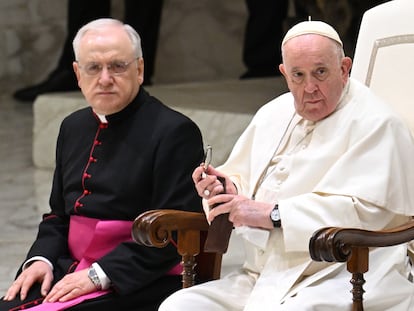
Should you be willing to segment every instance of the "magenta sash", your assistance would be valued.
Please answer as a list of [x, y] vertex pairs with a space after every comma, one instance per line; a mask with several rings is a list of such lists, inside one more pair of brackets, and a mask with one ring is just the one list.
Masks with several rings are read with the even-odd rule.
[[[132, 221], [108, 220], [103, 221], [96, 219], [79, 216], [71, 216], [69, 230], [69, 249], [74, 259], [80, 261], [75, 271], [84, 269], [88, 267], [99, 258], [112, 250], [122, 242], [132, 240], [131, 231]], [[85, 300], [94, 298], [110, 292], [108, 289], [104, 291], [98, 291], [81, 296], [66, 302], [58, 302], [50, 303], [46, 302], [34, 307], [29, 310], [44, 311], [56, 311], [63, 310], [80, 303]]]
[[[99, 258], [103, 256], [112, 250], [121, 243], [132, 240], [131, 231], [132, 225], [132, 221], [111, 220], [102, 220], [78, 216], [71, 216], [69, 230], [69, 249], [73, 258], [79, 261], [75, 271], [87, 268]], [[50, 303], [46, 302], [34, 307], [30, 308], [31, 311], [58, 311], [63, 310], [89, 299], [95, 298], [110, 292], [110, 290], [101, 290], [81, 296], [66, 302], [58, 302]], [[168, 272], [169, 275], [178, 275], [182, 273], [182, 267], [179, 263]]]

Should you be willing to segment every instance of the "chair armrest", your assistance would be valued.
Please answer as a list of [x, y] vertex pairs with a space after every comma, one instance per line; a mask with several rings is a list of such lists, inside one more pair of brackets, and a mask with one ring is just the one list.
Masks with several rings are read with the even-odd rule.
[[387, 247], [409, 242], [414, 239], [414, 220], [411, 220], [400, 226], [391, 229], [376, 231], [349, 228], [329, 227], [318, 230], [313, 234], [309, 242], [309, 249], [311, 258], [316, 261], [339, 262], [347, 262], [347, 269], [352, 274], [351, 283], [353, 287], [352, 291], [352, 310], [359, 311], [363, 311], [363, 295], [364, 291], [363, 286], [365, 282], [363, 274], [368, 271], [369, 265], [369, 248], [374, 247]]
[[320, 229], [315, 232], [311, 238], [309, 244], [309, 250], [312, 259], [316, 261], [339, 262], [347, 262], [353, 248], [386, 247], [409, 242], [414, 239], [414, 220], [411, 220], [400, 226], [390, 229], [377, 231], [349, 228], [329, 227]]
[[160, 248], [164, 247], [170, 243], [173, 231], [191, 230], [202, 231], [207, 231], [209, 226], [204, 213], [190, 212], [186, 211], [165, 209], [163, 210], [151, 210], [143, 213], [136, 218], [133, 224], [132, 231], [132, 236], [136, 243], [147, 246], [152, 246]]
[[219, 278], [221, 270], [222, 255], [218, 253], [208, 253], [203, 251], [204, 244], [209, 226], [204, 213], [191, 212], [165, 209], [166, 210], [152, 210], [143, 213], [135, 219], [132, 228], [132, 236], [135, 242], [141, 245], [160, 248], [168, 245], [172, 240], [173, 232], [177, 232], [177, 241], [176, 245], [178, 254], [182, 255], [183, 277], [183, 287], [189, 287], [195, 284]]

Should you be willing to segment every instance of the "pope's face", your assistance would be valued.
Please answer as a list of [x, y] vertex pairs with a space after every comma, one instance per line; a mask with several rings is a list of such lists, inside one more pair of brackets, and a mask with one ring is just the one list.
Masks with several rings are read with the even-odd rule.
[[99, 30], [90, 30], [83, 37], [80, 42], [78, 53], [78, 62], [72, 63], [78, 80], [78, 84], [87, 101], [95, 112], [99, 114], [107, 115], [115, 113], [125, 108], [136, 96], [143, 81], [143, 74], [144, 66], [142, 58], [136, 58], [131, 41], [122, 26], [109, 26]]
[[348, 57], [343, 57], [334, 41], [324, 36], [310, 34], [308, 35], [302, 35], [291, 39], [285, 43], [283, 53], [284, 59], [279, 68], [286, 80], [289, 88], [294, 98], [296, 112], [305, 119], [313, 121], [318, 121], [330, 115], [336, 108], [338, 104], [343, 90], [348, 80], [350, 69], [353, 61]]

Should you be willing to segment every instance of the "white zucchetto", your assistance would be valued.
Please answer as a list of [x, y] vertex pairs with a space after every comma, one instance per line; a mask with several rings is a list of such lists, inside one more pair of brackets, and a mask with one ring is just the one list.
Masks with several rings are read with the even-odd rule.
[[338, 34], [333, 27], [326, 23], [321, 21], [305, 21], [297, 24], [290, 29], [286, 34], [282, 42], [282, 47], [289, 40], [296, 37], [301, 36], [299, 35], [314, 34], [321, 35], [332, 39], [337, 42], [342, 46], [344, 46]]

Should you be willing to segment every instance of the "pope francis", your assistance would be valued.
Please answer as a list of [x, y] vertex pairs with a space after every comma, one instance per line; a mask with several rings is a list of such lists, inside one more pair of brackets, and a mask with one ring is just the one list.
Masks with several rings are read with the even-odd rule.
[[[311, 261], [308, 249], [309, 239], [314, 231], [322, 227], [333, 226], [362, 228], [373, 230], [385, 229], [407, 221], [414, 213], [414, 166], [410, 164], [414, 158], [414, 143], [408, 129], [393, 110], [372, 93], [370, 89], [348, 77], [353, 61], [344, 55], [342, 43], [336, 31], [327, 23], [316, 21], [306, 21], [296, 25], [288, 31], [282, 43], [283, 63], [278, 67], [286, 80], [290, 91], [269, 102], [259, 110], [235, 145], [227, 161], [219, 168], [200, 166], [193, 171], [193, 178], [198, 193], [203, 199], [207, 219], [211, 221], [218, 215], [228, 213], [237, 233], [243, 237], [246, 255], [243, 266], [221, 279], [178, 291], [167, 299], [160, 307], [160, 311], [185, 310], [209, 311], [234, 310], [257, 311], [272, 310], [294, 311], [315, 310], [350, 310], [351, 300], [349, 274], [344, 263], [319, 263]], [[414, 285], [409, 281], [411, 266], [407, 257], [407, 245], [402, 245], [384, 249], [371, 249], [370, 254], [370, 270], [365, 275], [365, 311], [399, 310], [414, 310]], [[225, 178], [225, 194], [223, 185], [217, 176]]]

